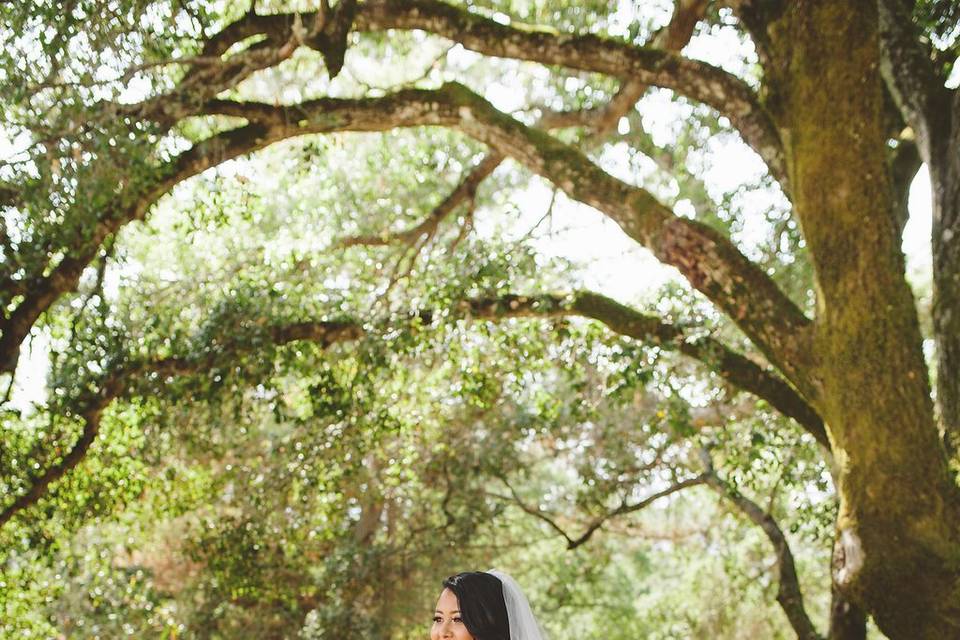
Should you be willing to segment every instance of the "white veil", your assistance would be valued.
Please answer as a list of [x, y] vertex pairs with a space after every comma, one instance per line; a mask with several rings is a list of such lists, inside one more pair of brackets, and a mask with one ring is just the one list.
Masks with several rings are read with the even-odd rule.
[[503, 593], [507, 611], [510, 630], [510, 640], [548, 640], [533, 614], [528, 601], [517, 583], [511, 576], [498, 570], [494, 569], [487, 572], [498, 578], [503, 586]]

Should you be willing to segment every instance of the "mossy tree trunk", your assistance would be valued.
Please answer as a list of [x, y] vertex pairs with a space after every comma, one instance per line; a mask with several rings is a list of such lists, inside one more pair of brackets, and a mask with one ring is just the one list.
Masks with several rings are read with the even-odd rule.
[[810, 398], [826, 422], [836, 463], [840, 507], [835, 544], [834, 577], [837, 589], [870, 612], [883, 632], [892, 638], [943, 638], [960, 636], [960, 525], [958, 495], [936, 427], [915, 303], [907, 282], [893, 207], [896, 201], [887, 158], [888, 122], [880, 63], [877, 8], [872, 2], [789, 2], [769, 25], [771, 63], [766, 66], [774, 87], [771, 104], [785, 147], [794, 206], [814, 263], [817, 294], [817, 317], [809, 332], [809, 357], [804, 374], [817, 397]]

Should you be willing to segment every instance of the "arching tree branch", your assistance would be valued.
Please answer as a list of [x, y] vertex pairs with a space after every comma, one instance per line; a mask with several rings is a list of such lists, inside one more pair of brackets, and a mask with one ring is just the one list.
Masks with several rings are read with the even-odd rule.
[[502, 25], [494, 21], [435, 0], [384, 0], [367, 4], [357, 17], [357, 29], [362, 30], [381, 30], [391, 28], [420, 29], [443, 36], [486, 55], [527, 60], [620, 77], [628, 76], [639, 82], [667, 88], [713, 107], [728, 118], [744, 139], [768, 164], [772, 174], [786, 186], [786, 174], [778, 133], [753, 91], [739, 79], [710, 65], [659, 50], [639, 48], [593, 35], [574, 36], [524, 25], [516, 26]]
[[919, 155], [928, 166], [932, 185], [933, 217], [931, 238], [933, 261], [933, 316], [934, 334], [937, 345], [937, 400], [942, 438], [949, 455], [954, 457], [960, 448], [960, 350], [960, 257], [960, 167], [957, 149], [960, 138], [960, 90], [946, 88], [942, 70], [934, 60], [929, 43], [918, 37], [918, 27], [912, 19], [916, 3], [903, 0], [879, 0], [881, 67], [885, 82], [903, 118], [915, 133]]
[[668, 348], [672, 346], [685, 355], [699, 361], [732, 385], [767, 401], [782, 414], [793, 419], [817, 440], [820, 445], [829, 451], [830, 445], [822, 419], [806, 400], [776, 374], [761, 367], [747, 357], [735, 352], [710, 336], [687, 337], [677, 326], [663, 323], [660, 319], [642, 314], [613, 300], [594, 293], [586, 292], [576, 295], [573, 307], [579, 314], [599, 320], [614, 332], [645, 341], [652, 340]]
[[286, 108], [259, 103], [210, 100], [198, 109], [199, 113], [244, 117], [250, 124], [216, 135], [194, 146], [170, 163], [158, 179], [134, 194], [122, 193], [120, 202], [134, 201], [134, 205], [114, 209], [91, 230], [89, 242], [78, 254], [65, 257], [50, 275], [38, 282], [4, 325], [0, 345], [0, 364], [12, 365], [11, 359], [38, 316], [64, 292], [74, 289], [85, 266], [92, 260], [104, 238], [131, 220], [142, 219], [153, 202], [179, 182], [228, 159], [266, 147], [275, 141], [305, 134], [338, 131], [381, 131], [394, 128], [430, 125], [454, 127], [518, 161], [561, 187], [568, 195], [609, 215], [629, 236], [648, 248], [664, 263], [677, 267], [687, 280], [733, 318], [773, 364], [782, 369], [802, 389], [802, 378], [792, 362], [800, 332], [810, 322], [763, 271], [749, 261], [728, 239], [705, 225], [675, 215], [644, 190], [630, 186], [604, 172], [577, 150], [496, 110], [485, 100], [455, 82], [437, 90], [407, 90], [376, 99], [321, 99]]
[[[677, 350], [703, 363], [733, 384], [764, 399], [786, 415], [793, 418], [825, 446], [829, 447], [821, 421], [805, 402], [774, 374], [766, 372], [746, 358], [730, 350], [709, 337], [699, 337], [688, 341], [681, 330], [656, 318], [643, 315], [600, 295], [588, 292], [569, 296], [506, 296], [495, 299], [464, 300], [459, 305], [459, 311], [473, 318], [498, 321], [510, 318], [558, 317], [579, 316], [596, 319], [617, 333]], [[215, 364], [214, 355], [191, 359], [172, 357], [135, 363], [114, 371], [98, 385], [99, 391], [81, 401], [77, 413], [84, 423], [81, 435], [67, 454], [59, 461], [32, 480], [30, 488], [0, 512], [0, 528], [18, 512], [36, 503], [49, 488], [82, 460], [97, 436], [102, 412], [112, 401], [126, 393], [133, 383], [149, 376], [176, 376], [193, 374], [211, 369]], [[272, 326], [268, 331], [266, 344], [281, 345], [296, 341], [311, 341], [325, 348], [337, 343], [356, 340], [366, 334], [360, 321], [304, 321]], [[231, 343], [230, 347], [238, 356], [255, 348], [256, 340]], [[434, 315], [429, 309], [415, 314], [421, 322], [432, 323]], [[635, 510], [624, 504], [622, 513]]]
[[436, 125], [456, 128], [514, 159], [557, 185], [569, 196], [604, 212], [629, 236], [652, 251], [663, 263], [676, 267], [693, 285], [733, 318], [773, 364], [785, 372], [794, 384], [804, 390], [803, 377], [792, 358], [798, 353], [799, 339], [809, 320], [760, 268], [749, 261], [725, 236], [702, 224], [675, 215], [645, 190], [625, 184], [600, 169], [577, 150], [506, 115], [460, 84], [449, 84], [438, 90], [406, 90], [381, 98], [353, 100], [322, 99], [291, 107], [274, 107], [266, 104], [213, 101], [204, 106], [204, 113], [242, 117], [263, 127], [263, 143], [298, 134], [348, 130], [375, 131], [404, 126]]
[[817, 632], [804, 607], [803, 600], [792, 552], [782, 531], [771, 515], [750, 499], [729, 487], [715, 472], [710, 455], [707, 451], [701, 451], [701, 458], [706, 468], [704, 475], [705, 483], [726, 500], [730, 502], [753, 523], [761, 528], [776, 552], [779, 578], [776, 600], [786, 615], [799, 640], [822, 640], [822, 636]]
[[[584, 142], [591, 142], [600, 139], [616, 127], [618, 120], [629, 112], [647, 89], [648, 84], [629, 78], [623, 81], [616, 94], [604, 105], [596, 108], [570, 111], [546, 111], [537, 123], [537, 128], [550, 129], [577, 126], [587, 127], [588, 134]], [[358, 244], [378, 246], [400, 243], [409, 244], [419, 237], [436, 229], [437, 225], [463, 202], [473, 197], [481, 182], [493, 172], [505, 159], [503, 155], [495, 151], [486, 155], [449, 195], [422, 221], [416, 225], [400, 232], [346, 238], [337, 244], [348, 246]], [[654, 36], [653, 45], [668, 51], [678, 52], [688, 43], [697, 22], [702, 16], [707, 4], [706, 0], [682, 0], [675, 4], [674, 14], [669, 24]]]
[[[779, 134], [753, 90], [740, 79], [714, 66], [659, 49], [640, 48], [618, 41], [590, 34], [577, 36], [528, 25], [505, 25], [458, 7], [436, 0], [377, 0], [359, 5], [353, 27], [359, 31], [381, 31], [389, 29], [419, 29], [447, 38], [485, 55], [526, 60], [629, 79], [634, 82], [668, 88], [712, 107], [728, 118], [744, 139], [766, 162], [774, 176], [788, 193], [787, 176]], [[248, 15], [225, 28], [206, 44], [205, 54], [223, 53], [233, 44], [254, 35], [265, 34], [279, 42], [286, 41], [295, 20], [295, 15]], [[686, 4], [681, 10], [676, 32], [662, 44], [667, 46], [681, 38], [682, 28], [687, 28], [688, 9]], [[300, 18], [306, 23], [316, 17], [308, 12]]]
[[588, 542], [597, 531], [608, 521], [618, 517], [643, 510], [658, 500], [690, 487], [705, 484], [707, 480], [705, 476], [701, 475], [680, 481], [650, 495], [636, 502], [629, 502], [624, 499], [618, 507], [593, 519], [586, 527], [583, 533], [578, 536], [574, 537], [558, 524], [556, 520], [540, 508], [529, 505], [522, 499], [513, 487], [505, 478], [500, 478], [511, 492], [509, 497], [496, 494], [490, 494], [499, 499], [516, 504], [521, 510], [545, 523], [567, 541], [567, 550], [572, 550]]

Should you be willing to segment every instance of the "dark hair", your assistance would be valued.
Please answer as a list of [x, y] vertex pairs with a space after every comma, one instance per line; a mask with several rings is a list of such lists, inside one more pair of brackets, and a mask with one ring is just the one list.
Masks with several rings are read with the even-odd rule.
[[464, 572], [447, 578], [443, 583], [443, 587], [449, 589], [456, 595], [462, 619], [469, 633], [477, 640], [510, 640], [508, 616], [503, 593], [503, 585], [496, 576], [483, 572]]

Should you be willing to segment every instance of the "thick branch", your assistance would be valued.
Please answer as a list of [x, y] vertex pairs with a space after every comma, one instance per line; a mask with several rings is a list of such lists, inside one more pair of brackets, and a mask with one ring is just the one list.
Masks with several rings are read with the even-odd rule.
[[681, 328], [664, 322], [656, 317], [642, 314], [607, 297], [591, 292], [581, 292], [569, 297], [549, 296], [510, 296], [487, 300], [464, 301], [463, 308], [475, 316], [493, 319], [505, 316], [517, 317], [564, 316], [577, 315], [598, 320], [616, 333], [669, 349], [675, 349], [687, 356], [699, 361], [732, 385], [765, 400], [782, 414], [793, 419], [828, 450], [830, 445], [822, 419], [814, 410], [793, 388], [774, 373], [764, 369], [746, 357], [733, 351], [712, 337], [701, 336], [688, 337]]
[[954, 89], [952, 129], [943, 135], [946, 151], [943, 164], [929, 166], [933, 192], [932, 249], [934, 290], [932, 315], [938, 355], [937, 376], [937, 401], [944, 438], [949, 454], [955, 458], [960, 450], [960, 151], [960, 91]]
[[593, 35], [571, 35], [525, 25], [508, 26], [435, 0], [383, 0], [366, 4], [358, 15], [356, 25], [359, 30], [420, 29], [443, 36], [486, 55], [522, 59], [579, 70], [602, 73], [616, 77], [628, 77], [637, 82], [668, 88], [712, 107], [728, 118], [744, 139], [767, 163], [772, 173], [788, 191], [781, 145], [777, 131], [752, 89], [738, 78], [716, 67], [661, 50], [641, 48]]
[[0, 325], [0, 373], [14, 373], [18, 363], [20, 346], [42, 313], [47, 309], [65, 292], [74, 290], [85, 267], [91, 262], [98, 252], [102, 241], [108, 234], [104, 233], [97, 244], [92, 244], [79, 255], [64, 257], [50, 275], [32, 282], [26, 288], [24, 298]]
[[701, 456], [707, 469], [704, 475], [706, 484], [732, 503], [756, 525], [762, 529], [776, 552], [779, 575], [779, 583], [776, 599], [786, 615], [799, 640], [822, 640], [822, 636], [816, 631], [805, 610], [793, 556], [788, 543], [782, 531], [772, 516], [753, 501], [727, 486], [715, 473], [709, 453], [703, 451]]
[[672, 346], [685, 355], [699, 361], [722, 378], [738, 388], [765, 400], [782, 414], [793, 419], [817, 440], [819, 444], [829, 450], [830, 446], [823, 422], [817, 413], [793, 388], [774, 373], [765, 369], [746, 357], [730, 349], [710, 336], [696, 336], [689, 339], [681, 329], [651, 316], [646, 316], [613, 300], [597, 294], [587, 292], [576, 295], [572, 308], [582, 315], [596, 319], [615, 332], [645, 341], [654, 341], [668, 348]]
[[[788, 193], [782, 146], [776, 128], [751, 88], [740, 79], [716, 67], [661, 50], [635, 47], [625, 43], [591, 34], [583, 35], [562, 34], [550, 29], [523, 25], [509, 26], [436, 0], [377, 0], [359, 6], [353, 27], [360, 31], [380, 31], [390, 29], [419, 29], [442, 36], [486, 55], [527, 60], [584, 71], [601, 73], [643, 84], [665, 87], [712, 107], [727, 117], [749, 145], [764, 159], [774, 176]], [[286, 40], [294, 19], [288, 15], [260, 16], [248, 14], [213, 38], [207, 45], [211, 53], [224, 51], [240, 39], [263, 33]], [[315, 14], [303, 14], [304, 23], [314, 19]]]
[[944, 87], [944, 79], [939, 76], [931, 59], [929, 50], [917, 36], [912, 16], [913, 3], [902, 0], [879, 0], [880, 36], [882, 58], [881, 71], [892, 96], [906, 121], [916, 133], [921, 156], [927, 164], [935, 164], [944, 150], [943, 146], [947, 139], [943, 132], [949, 131], [950, 115], [950, 91]]
[[390, 128], [423, 125], [453, 126], [516, 160], [556, 184], [571, 197], [596, 208], [614, 220], [628, 236], [650, 249], [662, 262], [677, 267], [690, 283], [730, 315], [770, 360], [796, 383], [802, 378], [790, 357], [796, 354], [800, 332], [810, 322], [764, 272], [746, 258], [727, 238], [703, 224], [674, 215], [647, 191], [626, 184], [604, 172], [579, 151], [494, 109], [490, 104], [460, 84], [451, 83], [438, 90], [406, 90], [381, 98], [351, 100], [321, 99], [293, 107], [274, 107], [266, 104], [210, 101], [203, 112], [243, 117], [264, 127], [264, 142], [294, 135], [335, 131], [378, 131]]
[[366, 5], [356, 21], [359, 30], [379, 30], [391, 28], [422, 29], [448, 38], [486, 55], [523, 59], [585, 71], [597, 72], [672, 89], [695, 100], [708, 104], [727, 116], [747, 141], [769, 165], [773, 174], [785, 182], [785, 174], [778, 134], [751, 89], [739, 79], [715, 67], [660, 50], [639, 48], [594, 35], [571, 35], [524, 25], [508, 26], [435, 0], [385, 0]]
[[[929, 44], [917, 37], [917, 26], [911, 18], [915, 3], [902, 0], [879, 0], [879, 8], [882, 60], [881, 69], [890, 92], [904, 119], [915, 132], [920, 156], [929, 167], [932, 186], [933, 206], [932, 241], [934, 294], [933, 307], [934, 334], [938, 352], [937, 399], [944, 441], [949, 454], [955, 456], [960, 440], [960, 378], [957, 374], [960, 358], [960, 245], [960, 165], [956, 144], [960, 141], [960, 92], [946, 88], [936, 62], [932, 59]], [[896, 168], [895, 164], [894, 181], [898, 189]], [[906, 163], [907, 172], [913, 167]]]
[[[366, 236], [355, 236], [344, 239], [338, 245], [356, 245], [383, 246], [395, 243], [408, 244], [431, 232], [463, 202], [473, 198], [480, 183], [494, 171], [505, 158], [497, 152], [492, 152], [485, 157], [444, 201], [439, 205], [422, 221], [416, 225], [400, 232]], [[589, 129], [585, 142], [598, 140], [615, 128], [620, 118], [629, 112], [647, 89], [649, 85], [633, 79], [622, 82], [618, 91], [608, 103], [598, 108], [570, 111], [557, 111], [545, 112], [537, 123], [537, 128], [548, 129], [581, 126]], [[674, 14], [669, 24], [655, 36], [653, 44], [668, 51], [678, 52], [688, 43], [697, 22], [702, 16], [707, 4], [705, 0], [682, 0], [676, 3]]]
[[[640, 314], [598, 294], [583, 293], [572, 297], [548, 296], [507, 296], [496, 299], [464, 300], [459, 308], [474, 318], [494, 320], [519, 317], [553, 317], [578, 315], [599, 320], [616, 332], [641, 340], [653, 341], [666, 348], [675, 347], [686, 355], [700, 360], [733, 384], [762, 397], [785, 414], [795, 419], [824, 445], [828, 446], [822, 423], [803, 400], [773, 374], [764, 371], [746, 358], [731, 351], [710, 337], [687, 341], [680, 330], [657, 319]], [[190, 359], [175, 357], [146, 362], [115, 371], [102, 383], [100, 392], [84, 401], [79, 413], [84, 422], [83, 433], [65, 457], [33, 481], [31, 488], [0, 513], [0, 528], [16, 513], [37, 502], [52, 484], [81, 462], [97, 435], [101, 413], [114, 399], [124, 394], [136, 380], [155, 375], [164, 376], [190, 375], [213, 368], [216, 359], [212, 356]], [[268, 343], [279, 345], [301, 340], [314, 342], [326, 348], [335, 343], [357, 340], [365, 334], [361, 323], [352, 321], [330, 322], [306, 321], [274, 326], [269, 330]], [[259, 341], [230, 342], [230, 347], [237, 354], [249, 352]], [[432, 322], [432, 311], [423, 311], [416, 315], [421, 321]]]

